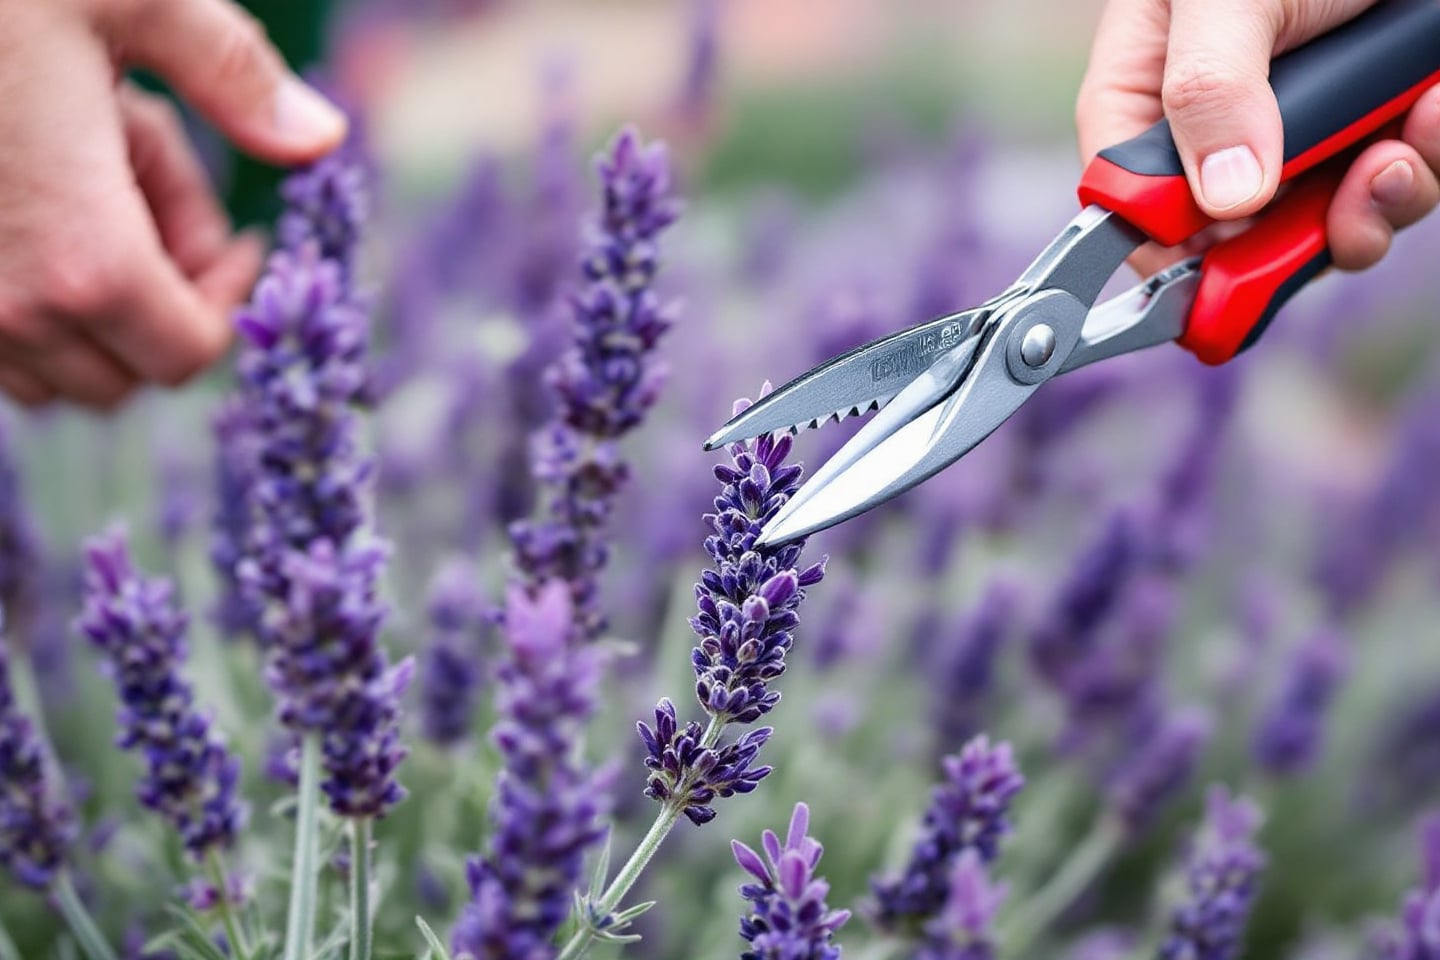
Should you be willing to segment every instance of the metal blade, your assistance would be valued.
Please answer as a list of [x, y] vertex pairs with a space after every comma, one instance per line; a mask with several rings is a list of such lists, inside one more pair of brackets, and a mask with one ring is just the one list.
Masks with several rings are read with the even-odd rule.
[[[958, 389], [951, 396], [897, 427], [892, 423], [886, 436], [862, 436], [880, 423], [872, 423], [836, 455], [849, 466], [832, 472], [826, 464], [766, 526], [757, 543], [774, 545], [794, 541], [858, 515], [928, 479], [971, 450], [1017, 410], [1037, 386], [1018, 383], [1006, 372], [1005, 337], [991, 336]], [[849, 449], [853, 444], [865, 448], [859, 455]]]
[[884, 405], [927, 368], [938, 355], [957, 346], [970, 335], [977, 321], [989, 312], [985, 307], [932, 320], [871, 342], [813, 368], [763, 398], [727, 423], [704, 443], [706, 451], [780, 430], [796, 432], [806, 427], [817, 427], [829, 420], [869, 412]]

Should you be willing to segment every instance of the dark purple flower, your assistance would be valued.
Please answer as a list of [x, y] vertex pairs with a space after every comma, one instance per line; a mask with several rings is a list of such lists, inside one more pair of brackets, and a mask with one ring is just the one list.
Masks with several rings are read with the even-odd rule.
[[369, 214], [369, 173], [353, 149], [342, 148], [292, 173], [281, 183], [280, 194], [286, 205], [277, 222], [277, 240], [284, 249], [297, 253], [307, 246], [315, 246], [321, 258], [334, 262], [348, 279], [353, 271], [360, 241], [361, 229]]
[[566, 583], [554, 580], [533, 592], [519, 584], [509, 588], [503, 634], [509, 653], [496, 674], [499, 721], [491, 735], [504, 761], [492, 809], [493, 827], [488, 853], [472, 859], [467, 870], [472, 897], [450, 935], [454, 960], [537, 960], [555, 956], [552, 940], [569, 913], [586, 852], [605, 836], [601, 822], [609, 777], [586, 769], [574, 750], [593, 711], [601, 664], [601, 649], [571, 645], [574, 613]]
[[992, 862], [998, 854], [999, 841], [1010, 831], [1009, 807], [1025, 784], [1008, 743], [993, 744], [983, 735], [970, 741], [960, 752], [942, 760], [945, 779], [935, 789], [925, 815], [921, 835], [915, 845], [905, 870], [897, 876], [873, 882], [876, 922], [883, 930], [915, 934], [940, 913], [950, 896], [950, 882], [957, 858], [966, 850], [973, 850], [984, 863]]
[[637, 724], [638, 732], [647, 750], [645, 765], [649, 771], [645, 795], [659, 802], [677, 804], [694, 824], [701, 825], [715, 818], [716, 812], [711, 804], [716, 798], [749, 793], [772, 771], [771, 767], [754, 765], [761, 749], [773, 732], [772, 728], [763, 727], [748, 731], [730, 744], [707, 747], [704, 743], [704, 727], [692, 720], [681, 728], [673, 702], [662, 698], [655, 710], [654, 728], [642, 722]]
[[956, 859], [949, 878], [949, 895], [939, 914], [925, 926], [924, 938], [914, 960], [994, 960], [996, 953], [991, 927], [1008, 891], [1004, 885], [994, 883], [990, 878], [984, 861], [975, 849], [964, 849]]
[[1171, 913], [1169, 932], [1159, 952], [1160, 960], [1232, 960], [1239, 955], [1246, 924], [1267, 859], [1254, 842], [1261, 819], [1259, 808], [1245, 798], [1232, 798], [1224, 788], [1216, 787], [1208, 794], [1205, 820], [1191, 844], [1185, 867], [1186, 897]]
[[1210, 739], [1212, 725], [1209, 716], [1197, 709], [1181, 709], [1167, 717], [1151, 722], [1149, 735], [1139, 739], [1134, 748], [1113, 774], [1107, 789], [1109, 804], [1129, 832], [1138, 833], [1148, 827], [1159, 808], [1185, 787], [1195, 771], [1200, 755]]
[[937, 652], [940, 661], [933, 673], [937, 742], [945, 752], [978, 733], [985, 701], [991, 690], [996, 657], [1010, 631], [1021, 597], [1017, 583], [1006, 580], [996, 580], [989, 585], [974, 608], [963, 622], [953, 638], [939, 645]]
[[532, 446], [532, 473], [541, 485], [538, 515], [511, 526], [518, 566], [531, 585], [556, 578], [571, 584], [580, 634], [592, 638], [604, 630], [594, 583], [609, 554], [601, 534], [613, 507], [614, 496], [629, 474], [613, 443], [638, 425], [657, 398], [664, 372], [652, 353], [671, 323], [673, 310], [653, 288], [659, 264], [657, 238], [678, 216], [678, 203], [673, 195], [668, 158], [663, 144], [642, 145], [635, 131], [625, 129], [597, 162], [602, 202], [582, 256], [583, 283], [570, 297], [574, 346], [550, 368], [546, 378], [559, 402], [554, 421], [538, 432]]
[[223, 635], [233, 639], [257, 632], [260, 613], [256, 597], [244, 591], [239, 574], [251, 521], [250, 494], [258, 462], [254, 445], [256, 440], [241, 404], [233, 398], [222, 406], [211, 422], [215, 443], [214, 474], [215, 510], [211, 525], [210, 561], [219, 581], [219, 596], [210, 615]]
[[830, 885], [814, 873], [824, 850], [819, 842], [808, 836], [809, 810], [802, 802], [795, 807], [783, 845], [775, 833], [767, 829], [761, 837], [765, 857], [738, 840], [731, 842], [737, 864], [756, 880], [740, 886], [741, 896], [752, 904], [750, 913], [740, 921], [740, 935], [749, 945], [740, 960], [838, 960], [842, 951], [832, 943], [834, 934], [851, 917], [848, 910], [831, 910], [826, 903]]
[[288, 552], [281, 572], [287, 589], [285, 606], [276, 608], [266, 624], [272, 638], [266, 678], [280, 697], [279, 717], [286, 728], [298, 734], [320, 734], [325, 777], [321, 786], [336, 814], [349, 817], [380, 817], [406, 795], [394, 775], [406, 752], [399, 742], [400, 698], [412, 677], [413, 661], [408, 658], [391, 667], [377, 637], [387, 609], [377, 597], [379, 573], [387, 554], [380, 545], [354, 544], [339, 553], [328, 540], [319, 540], [306, 552]]
[[1257, 763], [1271, 775], [1286, 776], [1301, 773], [1313, 765], [1322, 748], [1326, 715], [1337, 694], [1347, 666], [1344, 640], [1331, 629], [1325, 628], [1301, 645], [1293, 654], [1274, 698], [1262, 715], [1254, 734], [1252, 750]]
[[429, 590], [428, 616], [432, 637], [420, 663], [420, 689], [422, 729], [429, 740], [443, 746], [451, 746], [464, 740], [471, 732], [482, 677], [480, 640], [485, 611], [485, 601], [479, 589], [478, 574], [469, 562], [457, 560], [441, 566], [433, 579]]
[[37, 890], [48, 889], [65, 865], [66, 851], [76, 832], [73, 817], [68, 807], [56, 798], [56, 788], [46, 780], [44, 753], [31, 721], [21, 713], [15, 699], [10, 677], [8, 654], [4, 643], [0, 641], [0, 783], [5, 786], [0, 792], [0, 864], [22, 885]]
[[1423, 874], [1421, 885], [1406, 895], [1398, 921], [1387, 924], [1375, 930], [1370, 936], [1365, 956], [1370, 960], [1435, 960], [1440, 957], [1440, 817], [1431, 816], [1422, 824], [1420, 838], [1420, 856]]
[[9, 430], [0, 431], [0, 608], [4, 609], [12, 630], [21, 634], [15, 639], [24, 641], [35, 615], [40, 587], [40, 544], [37, 530], [25, 500], [20, 471], [12, 453]]
[[115, 683], [120, 699], [118, 746], [144, 755], [148, 769], [136, 788], [140, 804], [158, 813], [176, 829], [187, 852], [199, 862], [210, 852], [232, 847], [246, 815], [236, 794], [240, 765], [207, 714], [196, 707], [192, 685], [180, 674], [189, 655], [186, 642], [187, 617], [175, 607], [169, 580], [144, 578], [133, 566], [124, 536], [117, 533], [88, 540], [85, 549], [87, 567], [84, 606], [75, 626], [105, 657], [105, 669]]

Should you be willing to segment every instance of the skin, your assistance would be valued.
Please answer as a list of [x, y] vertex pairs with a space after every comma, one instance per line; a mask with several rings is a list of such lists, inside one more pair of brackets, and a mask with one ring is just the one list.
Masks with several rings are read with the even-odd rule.
[[[1197, 202], [1213, 219], [1239, 221], [1260, 211], [1276, 194], [1282, 163], [1282, 130], [1277, 104], [1266, 80], [1271, 59], [1345, 22], [1373, 4], [1374, 0], [1111, 0], [1104, 11], [1077, 104], [1078, 146], [1086, 163], [1102, 149], [1140, 133], [1163, 116], [1168, 117]], [[1395, 231], [1428, 215], [1440, 200], [1440, 88], [1430, 90], [1386, 137], [1371, 144], [1354, 161], [1331, 205], [1327, 223], [1334, 262], [1343, 269], [1360, 270], [1376, 264], [1388, 251]], [[1149, 274], [1205, 245], [1205, 238], [1185, 250], [1142, 249], [1131, 260], [1139, 271]], [[1253, 193], [1249, 192], [1246, 171], [1254, 173]], [[1254, 165], [1233, 149], [1249, 150]]]
[[256, 23], [228, 0], [0, 0], [0, 346], [0, 389], [28, 407], [61, 399], [97, 409], [113, 409], [144, 382], [179, 385], [222, 355], [231, 339], [230, 310], [246, 295], [260, 268], [264, 247], [259, 238], [233, 232], [171, 105], [118, 79], [126, 66], [144, 67], [161, 76], [239, 147], [277, 165], [308, 161], [335, 147], [345, 136], [345, 117], [292, 75]]

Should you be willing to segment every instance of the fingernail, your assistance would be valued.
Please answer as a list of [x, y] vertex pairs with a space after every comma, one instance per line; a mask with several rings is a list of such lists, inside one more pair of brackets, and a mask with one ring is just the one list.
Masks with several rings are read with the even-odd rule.
[[1200, 184], [1202, 193], [1207, 203], [1216, 210], [1224, 210], [1238, 206], [1252, 199], [1261, 191], [1263, 184], [1263, 172], [1256, 156], [1248, 146], [1238, 146], [1221, 150], [1211, 154], [1202, 160], [1200, 172]]
[[275, 98], [275, 117], [277, 128], [284, 137], [304, 147], [318, 147], [332, 145], [344, 137], [348, 121], [344, 114], [316, 91], [294, 77], [287, 77], [280, 85]]
[[1407, 160], [1395, 160], [1372, 179], [1370, 186], [1371, 197], [1375, 204], [1382, 207], [1391, 207], [1403, 205], [1413, 195], [1416, 178], [1414, 169]]

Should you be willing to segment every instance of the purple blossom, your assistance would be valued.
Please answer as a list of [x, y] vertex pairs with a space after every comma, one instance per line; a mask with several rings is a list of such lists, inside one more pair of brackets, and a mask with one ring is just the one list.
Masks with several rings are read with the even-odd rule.
[[0, 642], [0, 783], [6, 788], [0, 791], [0, 864], [21, 884], [37, 891], [49, 888], [65, 865], [67, 848], [75, 836], [75, 824], [69, 808], [56, 798], [56, 788], [46, 780], [44, 753], [32, 722], [21, 713], [15, 700], [9, 670], [9, 660], [5, 644]]
[[1008, 743], [993, 744], [982, 735], [970, 741], [960, 752], [941, 761], [946, 779], [934, 789], [923, 823], [921, 835], [902, 874], [872, 883], [876, 903], [874, 917], [880, 929], [916, 935], [941, 912], [947, 902], [956, 861], [965, 850], [973, 850], [982, 862], [989, 863], [997, 857], [1000, 840], [1010, 832], [1009, 807], [1025, 784]]
[[653, 728], [642, 722], [636, 726], [647, 751], [645, 765], [650, 772], [644, 795], [660, 802], [677, 804], [694, 824], [701, 825], [715, 818], [716, 812], [711, 804], [717, 798], [749, 793], [772, 771], [771, 767], [754, 765], [761, 749], [773, 732], [773, 728], [763, 727], [748, 731], [730, 744], [708, 748], [704, 742], [704, 727], [692, 720], [681, 728], [673, 702], [662, 698], [655, 710], [655, 724]]
[[169, 580], [144, 578], [133, 566], [124, 536], [117, 533], [87, 541], [85, 551], [87, 566], [84, 606], [75, 626], [106, 657], [105, 670], [115, 682], [120, 699], [118, 746], [143, 754], [148, 769], [136, 788], [141, 805], [158, 813], [176, 829], [187, 852], [199, 862], [210, 852], [232, 847], [246, 814], [235, 794], [241, 766], [206, 713], [196, 708], [192, 686], [180, 673], [189, 655], [185, 639], [189, 621], [175, 606]]
[[219, 596], [210, 614], [223, 635], [232, 638], [257, 632], [260, 613], [256, 599], [243, 588], [239, 573], [250, 525], [250, 493], [258, 461], [254, 447], [255, 439], [242, 406], [232, 398], [222, 406], [211, 422], [215, 443], [214, 476], [215, 509], [211, 525], [210, 561], [219, 581]]
[[334, 262], [348, 279], [353, 272], [363, 225], [368, 218], [370, 205], [368, 173], [356, 150], [348, 145], [289, 175], [282, 183], [280, 193], [286, 205], [277, 222], [277, 239], [281, 247], [296, 254], [307, 246], [315, 246], [321, 258]]
[[1171, 913], [1168, 936], [1159, 951], [1160, 960], [1232, 960], [1239, 955], [1245, 928], [1267, 860], [1253, 840], [1261, 822], [1260, 810], [1245, 798], [1232, 798], [1224, 788], [1216, 787], [1208, 794], [1205, 820], [1191, 845], [1185, 868], [1186, 895]]
[[940, 654], [941, 661], [933, 674], [937, 740], [943, 749], [964, 742], [978, 732], [985, 700], [991, 691], [996, 658], [1009, 632], [1021, 598], [1018, 585], [1008, 580], [996, 580], [987, 587], [977, 604], [961, 625], [957, 636], [942, 647]]
[[801, 802], [794, 809], [784, 845], [772, 830], [761, 834], [764, 857], [738, 839], [731, 843], [736, 862], [755, 879], [741, 886], [740, 895], [752, 904], [750, 913], [740, 921], [740, 935], [749, 945], [740, 960], [838, 960], [842, 951], [832, 943], [834, 935], [851, 917], [848, 910], [831, 910], [826, 903], [830, 885], [814, 873], [824, 850], [819, 842], [808, 836], [809, 809]]
[[1182, 709], [1149, 724], [1151, 732], [1141, 740], [1113, 774], [1107, 790], [1109, 804], [1124, 826], [1133, 834], [1140, 833], [1149, 825], [1160, 808], [1187, 785], [1211, 736], [1212, 726], [1209, 716], [1197, 709]]
[[1276, 695], [1262, 715], [1254, 734], [1252, 750], [1257, 763], [1270, 774], [1279, 776], [1298, 775], [1313, 766], [1322, 748], [1326, 715], [1338, 692], [1347, 667], [1345, 645], [1341, 637], [1331, 629], [1323, 629], [1295, 650], [1288, 664]]
[[672, 191], [668, 157], [663, 144], [642, 145], [635, 131], [625, 129], [597, 162], [602, 201], [582, 257], [582, 286], [570, 296], [574, 346], [550, 368], [546, 378], [559, 404], [554, 421], [538, 432], [532, 444], [532, 473], [541, 485], [541, 508], [538, 516], [512, 525], [517, 564], [531, 586], [554, 578], [570, 583], [581, 635], [594, 638], [604, 629], [594, 582], [609, 556], [601, 534], [612, 511], [614, 496], [629, 476], [614, 442], [637, 426], [657, 399], [664, 372], [652, 355], [661, 335], [670, 327], [673, 310], [653, 288], [659, 265], [657, 241], [661, 232], [675, 220], [679, 207]]
[[956, 859], [949, 878], [949, 894], [939, 914], [925, 926], [925, 938], [914, 960], [994, 960], [996, 953], [991, 927], [1008, 891], [1004, 885], [994, 883], [990, 878], [984, 861], [975, 849], [964, 849]]
[[555, 956], [551, 941], [569, 913], [586, 852], [605, 836], [602, 817], [609, 776], [588, 771], [574, 750], [594, 709], [601, 664], [600, 648], [572, 646], [574, 611], [566, 584], [553, 580], [534, 592], [515, 584], [508, 591], [503, 636], [510, 654], [496, 674], [499, 720], [492, 736], [504, 762], [492, 810], [493, 826], [488, 854], [470, 860], [467, 871], [472, 896], [451, 934], [452, 952], [457, 960], [537, 960]]
[[1370, 936], [1365, 956], [1371, 960], [1435, 960], [1440, 957], [1440, 816], [1431, 816], [1422, 824], [1420, 836], [1420, 856], [1423, 872], [1421, 885], [1406, 895], [1398, 920], [1376, 929]]
[[432, 636], [420, 664], [420, 690], [422, 728], [426, 737], [436, 744], [449, 747], [466, 739], [472, 728], [482, 677], [480, 641], [486, 603], [479, 590], [478, 573], [469, 562], [456, 560], [442, 565], [433, 579], [429, 591], [428, 618]]

